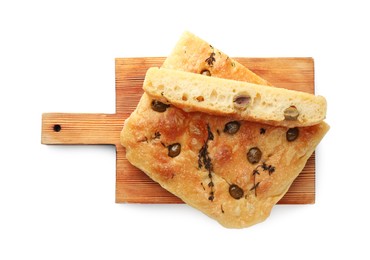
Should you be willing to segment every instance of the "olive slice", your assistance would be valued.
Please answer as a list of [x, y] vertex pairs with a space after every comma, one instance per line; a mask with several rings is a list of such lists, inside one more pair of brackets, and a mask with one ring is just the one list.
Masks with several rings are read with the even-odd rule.
[[256, 164], [257, 163], [261, 160], [262, 154], [261, 150], [257, 147], [254, 147], [252, 148], [248, 151], [247, 156], [248, 161], [252, 164]]
[[286, 133], [286, 138], [288, 142], [291, 142], [297, 139], [299, 134], [299, 130], [296, 126], [295, 128], [290, 128]]
[[240, 109], [246, 109], [249, 104], [250, 104], [251, 98], [249, 95], [243, 94], [238, 94], [238, 95], [234, 97], [233, 102], [235, 108]]
[[200, 73], [201, 75], [210, 76], [211, 76], [211, 74], [209, 70], [205, 69], [206, 70], [202, 70]]
[[296, 107], [295, 106], [292, 106], [288, 107], [288, 108], [284, 110], [284, 114], [285, 120], [297, 120], [297, 119], [299, 115], [299, 113]]
[[181, 145], [179, 143], [176, 143], [172, 144], [167, 147], [168, 149], [168, 156], [173, 157], [171, 158], [178, 156], [180, 154], [181, 150]]
[[237, 121], [232, 121], [225, 124], [224, 131], [224, 132], [229, 134], [232, 135], [238, 132], [240, 127], [240, 123]]
[[151, 104], [151, 107], [154, 111], [159, 112], [161, 113], [166, 111], [166, 109], [171, 105], [165, 104], [157, 100], [153, 100]]
[[229, 191], [230, 195], [235, 199], [238, 200], [243, 197], [244, 193], [244, 191], [238, 186], [234, 184], [232, 184], [231, 186], [230, 184]]

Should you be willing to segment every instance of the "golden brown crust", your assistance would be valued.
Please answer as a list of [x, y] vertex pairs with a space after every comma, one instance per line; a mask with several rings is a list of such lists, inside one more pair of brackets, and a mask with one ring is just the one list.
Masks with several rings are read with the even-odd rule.
[[232, 58], [200, 38], [189, 32], [184, 32], [180, 39], [177, 43], [170, 56], [167, 58], [162, 66], [164, 68], [179, 70], [196, 73], [200, 73], [205, 70], [209, 70], [212, 76], [222, 78], [250, 82], [262, 85], [271, 85], [271, 84], [248, 69]]
[[[202, 211], [225, 226], [235, 228], [247, 227], [262, 221], [269, 216], [271, 209], [287, 191], [290, 185], [300, 172], [317, 145], [330, 127], [324, 122], [317, 125], [299, 129], [299, 136], [295, 141], [287, 142], [286, 135], [288, 128], [241, 121], [239, 130], [232, 136], [224, 132], [225, 124], [236, 119], [229, 117], [213, 116], [197, 112], [187, 113], [180, 109], [171, 106], [161, 113], [154, 111], [151, 107], [151, 98], [145, 93], [134, 112], [125, 122], [121, 135], [121, 144], [126, 147], [126, 157], [134, 165], [143, 171], [155, 181], [190, 205]], [[163, 67], [198, 73], [205, 69], [209, 70], [212, 76], [243, 81], [265, 85], [269, 85], [266, 81], [199, 38], [189, 33], [184, 33], [171, 55], [164, 62]], [[252, 165], [247, 158], [248, 150], [257, 146], [262, 152], [261, 161]], [[176, 143], [181, 145], [180, 154], [174, 157], [169, 157], [169, 146]], [[233, 187], [238, 187], [243, 190], [243, 196], [239, 199], [233, 198], [228, 190]], [[240, 196], [240, 190], [236, 190], [235, 196]], [[213, 137], [211, 141], [209, 130]]]
[[[301, 171], [317, 145], [328, 130], [328, 125], [323, 122], [317, 125], [299, 129], [299, 137], [294, 141], [288, 142], [286, 138], [287, 128], [273, 126], [245, 121], [240, 121], [240, 129], [233, 135], [224, 132], [225, 124], [234, 120], [233, 118], [212, 116], [202, 113], [186, 113], [179, 109], [171, 106], [162, 114], [151, 109], [152, 100], [144, 94], [136, 110], [125, 123], [121, 136], [121, 143], [126, 149], [126, 157], [134, 165], [142, 170], [154, 180], [188, 204], [199, 209], [225, 226], [235, 228], [246, 227], [262, 221], [269, 215], [272, 207], [285, 193], [293, 181]], [[253, 147], [257, 147], [262, 151], [262, 156], [259, 162], [255, 164], [250, 163], [247, 158], [248, 151]], [[229, 188], [234, 184], [241, 188], [244, 193], [241, 199], [235, 199], [230, 195]], [[168, 155], [168, 147], [175, 143], [181, 144], [181, 151], [179, 155], [173, 158]], [[208, 154], [208, 158], [212, 167], [207, 167], [203, 161], [199, 164], [199, 157], [205, 149]], [[213, 140], [209, 139], [208, 126], [213, 136]]]

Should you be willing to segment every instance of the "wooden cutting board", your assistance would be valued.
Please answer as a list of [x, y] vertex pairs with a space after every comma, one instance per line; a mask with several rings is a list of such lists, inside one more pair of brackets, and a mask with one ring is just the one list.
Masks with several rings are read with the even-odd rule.
[[[115, 145], [116, 149], [116, 203], [126, 202], [131, 203], [182, 203], [182, 201], [162, 188], [143, 173], [128, 162], [125, 157], [125, 150], [120, 144], [120, 134], [124, 121], [135, 108], [143, 92], [142, 85], [148, 67], [161, 66], [164, 60], [163, 56], [153, 58], [119, 58], [115, 59], [116, 77], [116, 114], [50, 113], [43, 113], [42, 118], [42, 144], [102, 144]], [[314, 64], [312, 58], [234, 58], [239, 62], [267, 80], [275, 86], [280, 87], [314, 93]], [[315, 202], [315, 154], [312, 154], [305, 167], [286, 194], [278, 203], [282, 204], [310, 204]]]

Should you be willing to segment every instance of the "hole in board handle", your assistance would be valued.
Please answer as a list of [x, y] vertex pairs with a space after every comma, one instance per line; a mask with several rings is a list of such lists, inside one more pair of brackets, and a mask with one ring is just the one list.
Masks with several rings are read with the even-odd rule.
[[60, 132], [62, 128], [61, 129], [61, 125], [57, 124], [56, 123], [53, 127], [54, 132]]

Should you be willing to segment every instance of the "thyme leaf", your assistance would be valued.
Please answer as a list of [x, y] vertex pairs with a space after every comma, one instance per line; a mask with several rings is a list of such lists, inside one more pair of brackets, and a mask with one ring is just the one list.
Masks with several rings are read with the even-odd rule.
[[215, 55], [215, 54], [213, 51], [210, 55], [210, 57], [209, 57], [204, 61], [208, 63], [207, 64], [211, 67], [213, 67], [213, 63], [216, 61], [214, 57]]
[[271, 165], [267, 165], [266, 163], [263, 163], [261, 167], [263, 168], [263, 171], [268, 171], [269, 175], [270, 175], [275, 172], [275, 167]]
[[159, 133], [158, 131], [154, 133], [154, 137], [151, 139], [159, 139], [161, 136], [160, 131]]

